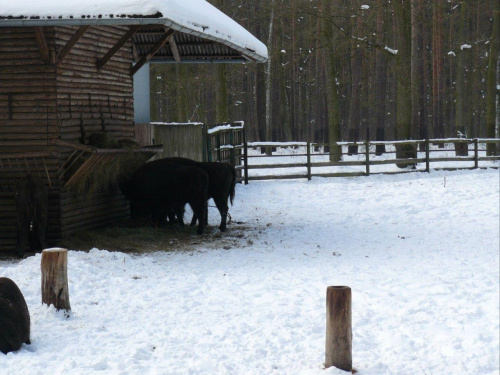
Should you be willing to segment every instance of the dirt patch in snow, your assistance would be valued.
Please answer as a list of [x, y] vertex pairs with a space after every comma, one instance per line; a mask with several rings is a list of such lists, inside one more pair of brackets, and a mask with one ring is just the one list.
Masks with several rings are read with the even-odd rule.
[[188, 225], [181, 227], [176, 224], [158, 228], [154, 228], [143, 223], [135, 223], [131, 221], [127, 221], [114, 226], [98, 230], [79, 232], [59, 242], [57, 246], [69, 249], [87, 251], [95, 247], [102, 250], [117, 251], [128, 253], [143, 253], [159, 251], [194, 251], [204, 249], [230, 249], [234, 247], [242, 247], [249, 246], [253, 243], [251, 238], [255, 236], [243, 222], [231, 222], [224, 233], [220, 232], [218, 226], [208, 226], [205, 230], [203, 235], [196, 234], [196, 228]]

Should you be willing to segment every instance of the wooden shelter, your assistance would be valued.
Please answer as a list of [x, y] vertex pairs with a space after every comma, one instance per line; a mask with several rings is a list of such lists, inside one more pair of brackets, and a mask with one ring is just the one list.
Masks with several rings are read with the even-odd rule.
[[[49, 190], [49, 221], [48, 240], [51, 245], [76, 231], [104, 226], [128, 216], [128, 205], [115, 185], [84, 193], [76, 187], [91, 180], [98, 181], [103, 170], [116, 167], [118, 160], [134, 155], [143, 162], [162, 150], [161, 146], [126, 149], [115, 146], [99, 148], [88, 144], [90, 136], [96, 133], [105, 134], [115, 140], [134, 140], [133, 76], [147, 61], [166, 62], [261, 62], [266, 60], [267, 54], [255, 39], [256, 48], [249, 47], [248, 42], [240, 43], [228, 34], [213, 32], [217, 25], [197, 25], [197, 14], [183, 22], [169, 17], [162, 8], [151, 14], [135, 14], [128, 16], [120, 9], [104, 14], [88, 14], [75, 10], [74, 15], [61, 11], [62, 16], [37, 11], [27, 16], [22, 10], [14, 11], [16, 4], [11, 2], [5, 14], [0, 8], [0, 252], [12, 252], [16, 244], [15, 184], [28, 173], [36, 174], [42, 178]], [[162, 0], [172, 7], [183, 2], [179, 0]], [[41, 7], [48, 2], [59, 4], [54, 0], [41, 0]], [[216, 19], [230, 18], [220, 13]]]

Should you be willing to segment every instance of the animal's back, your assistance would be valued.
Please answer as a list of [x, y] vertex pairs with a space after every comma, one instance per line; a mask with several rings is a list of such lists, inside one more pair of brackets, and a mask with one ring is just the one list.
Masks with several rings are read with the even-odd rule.
[[30, 316], [26, 302], [18, 286], [10, 278], [0, 277], [0, 351], [6, 354], [7, 352], [19, 350], [23, 343], [30, 344]]

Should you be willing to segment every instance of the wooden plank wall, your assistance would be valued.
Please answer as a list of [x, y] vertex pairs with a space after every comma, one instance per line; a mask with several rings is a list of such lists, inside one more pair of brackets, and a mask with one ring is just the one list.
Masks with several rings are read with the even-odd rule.
[[[58, 66], [57, 75], [57, 92], [58, 110], [60, 118], [61, 140], [78, 142], [81, 136], [80, 125], [84, 127], [87, 137], [94, 132], [101, 131], [102, 127], [117, 139], [123, 138], [134, 139], [133, 118], [133, 80], [129, 73], [132, 60], [132, 46], [130, 42], [123, 46], [99, 72], [96, 69], [96, 63], [119, 39], [129, 29], [125, 27], [110, 27], [100, 26], [89, 28], [83, 36]], [[59, 51], [78, 29], [73, 27], [56, 27], [56, 47]]]
[[[48, 145], [46, 140], [59, 137], [59, 130], [57, 121], [56, 96], [56, 65], [42, 63], [33, 28], [2, 28], [0, 35], [0, 137], [1, 147], [38, 146]], [[46, 28], [45, 34], [48, 41], [53, 43], [54, 37], [54, 28]]]
[[[130, 41], [118, 51], [99, 72], [96, 68], [96, 63], [121, 37], [129, 29], [125, 27], [114, 27], [101, 26], [89, 28], [83, 36], [59, 65], [57, 72], [57, 97], [61, 136], [64, 141], [79, 142], [81, 135], [80, 125], [84, 127], [86, 136], [104, 129], [116, 139], [134, 139], [133, 80], [129, 73], [132, 60], [132, 45]], [[129, 216], [128, 205], [118, 189], [107, 192], [96, 193], [90, 196], [80, 196], [65, 188], [61, 192], [61, 237], [66, 237], [77, 231], [101, 227]], [[60, 50], [79, 28], [73, 27], [56, 27], [56, 50]]]
[[198, 161], [204, 161], [204, 124], [170, 124], [166, 125], [160, 124], [152, 124], [154, 131], [154, 144], [162, 144], [164, 151], [155, 158], [176, 157], [183, 157], [192, 159]]
[[[59, 218], [58, 205], [59, 198], [55, 192], [49, 188], [47, 171], [53, 183], [57, 184], [56, 174], [59, 164], [59, 157], [33, 158], [8, 158], [4, 156], [15, 153], [22, 154], [40, 152], [48, 154], [56, 150], [48, 146], [48, 141], [59, 137], [59, 129], [57, 117], [56, 84], [56, 65], [42, 63], [40, 53], [33, 28], [2, 28], [0, 35], [0, 252], [10, 252], [15, 250], [16, 234], [15, 185], [20, 178], [29, 173], [41, 176], [49, 191], [49, 230], [48, 237], [51, 241], [58, 237]], [[45, 28], [44, 32], [48, 43], [54, 52], [54, 28]]]
[[[65, 181], [58, 179], [57, 171], [73, 150], [48, 146], [50, 139], [60, 139], [71, 142], [79, 142], [81, 135], [80, 126], [84, 127], [87, 136], [104, 128], [116, 138], [134, 138], [133, 110], [133, 81], [128, 72], [132, 62], [132, 44], [128, 43], [98, 72], [96, 68], [96, 60], [103, 56], [126, 31], [125, 27], [91, 27], [59, 65], [42, 62], [33, 28], [2, 28], [0, 35], [0, 155], [19, 153], [48, 152], [50, 157], [42, 158], [0, 159], [0, 252], [10, 252], [15, 249], [16, 237], [15, 188], [16, 181], [28, 172], [41, 175], [49, 191], [49, 245], [54, 246], [58, 240], [78, 230], [99, 227], [128, 216], [127, 204], [117, 189], [87, 197], [77, 196], [63, 186]], [[77, 27], [43, 27], [44, 32], [52, 57], [56, 56], [78, 29]], [[46, 175], [48, 171], [51, 186]]]
[[62, 194], [61, 199], [61, 214], [62, 218], [61, 233], [63, 239], [76, 232], [100, 228], [104, 227], [114, 222], [121, 221], [129, 216], [129, 211], [128, 204], [118, 188], [116, 187], [111, 190], [106, 192], [99, 192], [88, 195], [77, 195], [72, 191], [65, 189]]
[[145, 123], [147, 124], [136, 124], [134, 125], [135, 131], [135, 140], [142, 146], [149, 146], [153, 144], [153, 137], [154, 139], [153, 132], [153, 126], [149, 123]]

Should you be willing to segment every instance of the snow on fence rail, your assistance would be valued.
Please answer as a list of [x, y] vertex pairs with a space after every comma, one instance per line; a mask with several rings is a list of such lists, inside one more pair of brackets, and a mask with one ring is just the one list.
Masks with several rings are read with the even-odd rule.
[[[258, 142], [246, 143], [242, 145], [244, 151], [241, 156], [243, 163], [239, 168], [243, 171], [243, 179], [246, 185], [251, 180], [311, 178], [315, 176], [332, 177], [366, 176], [372, 174], [385, 174], [406, 173], [416, 171], [429, 172], [433, 163], [433, 170], [448, 170], [486, 168], [498, 168], [498, 163], [500, 156], [488, 156], [486, 149], [488, 144], [500, 145], [500, 139], [479, 139], [450, 138], [440, 139], [394, 141], [340, 142], [336, 144], [342, 148], [342, 160], [333, 162], [329, 161], [329, 153], [325, 152], [329, 145], [316, 143], [302, 142]], [[402, 144], [413, 145], [416, 151], [419, 146], [423, 151], [416, 152], [417, 157], [403, 159], [394, 157], [396, 145]], [[352, 154], [352, 146], [361, 146], [361, 152]], [[270, 148], [274, 150], [271, 154], [262, 154], [261, 150]], [[384, 151], [380, 156], [376, 146], [384, 146]], [[269, 169], [273, 169], [273, 174], [265, 174]], [[469, 165], [464, 166], [467, 161]]]

